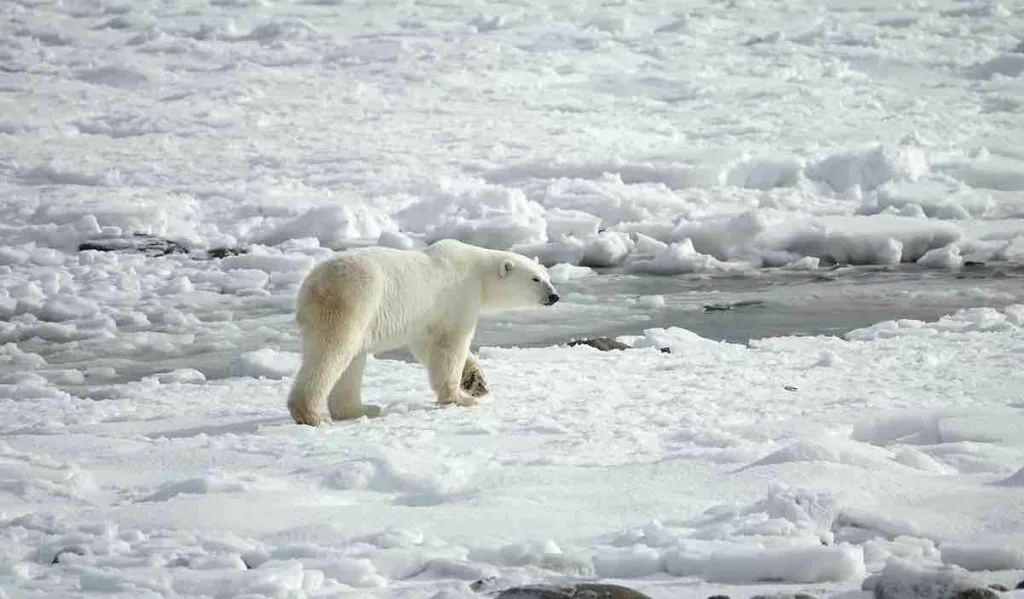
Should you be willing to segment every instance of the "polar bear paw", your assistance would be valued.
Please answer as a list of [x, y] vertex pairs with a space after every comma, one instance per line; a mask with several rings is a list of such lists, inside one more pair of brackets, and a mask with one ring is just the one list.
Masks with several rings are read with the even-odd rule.
[[324, 423], [324, 419], [320, 416], [316, 410], [293, 402], [289, 402], [288, 407], [293, 419], [297, 424], [317, 427]]
[[333, 421], [357, 419], [365, 416], [368, 418], [375, 418], [380, 416], [382, 412], [381, 407], [371, 404], [364, 404], [351, 408], [345, 408], [336, 413], [331, 414]]
[[460, 393], [453, 397], [439, 398], [437, 402], [439, 406], [454, 405], [464, 407], [472, 407], [478, 405], [478, 399], [464, 393]]

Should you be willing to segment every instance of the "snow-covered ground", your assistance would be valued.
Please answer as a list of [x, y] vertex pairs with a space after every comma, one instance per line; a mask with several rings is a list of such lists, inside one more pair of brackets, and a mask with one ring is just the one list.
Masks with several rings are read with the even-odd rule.
[[[688, 2], [138, 0], [134, 2], [9, 0], [0, 7], [0, 597], [123, 596], [456, 596], [520, 583], [580, 578], [622, 580], [654, 597], [745, 596], [782, 589], [829, 595], [860, 588], [866, 576], [881, 573], [889, 593], [953, 588], [948, 570], [911, 585], [939, 565], [972, 570], [983, 584], [1024, 579], [1024, 84], [1024, 3], [981, 0], [892, 3], [881, 0]], [[474, 410], [435, 409], [420, 366], [383, 357], [368, 363], [365, 395], [385, 407], [383, 417], [316, 430], [290, 425], [283, 403], [297, 360], [291, 301], [310, 266], [340, 248], [371, 244], [414, 248], [444, 236], [524, 252], [548, 264], [564, 298], [555, 308], [488, 318], [477, 339], [492, 398]], [[609, 353], [551, 345], [590, 334], [628, 335], [639, 348]], [[78, 251], [81, 244], [144, 244], [142, 235], [175, 241], [178, 253]]]

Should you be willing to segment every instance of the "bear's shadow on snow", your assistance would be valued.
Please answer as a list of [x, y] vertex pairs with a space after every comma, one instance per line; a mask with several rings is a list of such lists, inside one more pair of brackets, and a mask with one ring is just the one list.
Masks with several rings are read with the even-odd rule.
[[284, 413], [279, 417], [267, 417], [237, 422], [233, 422], [216, 425], [205, 425], [181, 429], [153, 432], [145, 434], [150, 438], [184, 438], [202, 435], [214, 436], [228, 434], [256, 434], [262, 425], [282, 425], [291, 424], [291, 420]]

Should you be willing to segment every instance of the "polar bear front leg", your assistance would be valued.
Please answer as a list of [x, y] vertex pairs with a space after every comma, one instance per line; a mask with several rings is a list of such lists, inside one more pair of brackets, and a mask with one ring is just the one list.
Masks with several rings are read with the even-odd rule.
[[467, 357], [461, 376], [461, 389], [473, 397], [478, 398], [488, 394], [489, 392], [486, 382], [478, 363], [470, 351]]
[[423, 340], [411, 346], [414, 356], [428, 369], [430, 384], [437, 397], [437, 404], [442, 405], [454, 404], [465, 407], [477, 405], [476, 398], [464, 393], [461, 388], [462, 373], [465, 366], [472, 337], [472, 330], [467, 334], [439, 334]]
[[360, 418], [365, 415], [371, 418], [379, 416], [381, 411], [378, 406], [361, 404], [361, 398], [362, 378], [367, 356], [365, 353], [354, 357], [344, 372], [333, 387], [328, 398], [328, 407], [332, 420], [340, 420]]

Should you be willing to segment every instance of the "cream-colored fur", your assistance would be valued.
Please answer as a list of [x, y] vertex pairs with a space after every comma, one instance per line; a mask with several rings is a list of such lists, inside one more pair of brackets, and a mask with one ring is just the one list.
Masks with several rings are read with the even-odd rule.
[[361, 404], [362, 371], [368, 354], [405, 347], [428, 369], [430, 383], [439, 404], [474, 405], [477, 398], [462, 391], [461, 382], [480, 311], [553, 304], [559, 298], [544, 268], [519, 254], [481, 248], [453, 240], [441, 240], [419, 252], [378, 247], [346, 251], [317, 265], [303, 281], [298, 295], [296, 317], [302, 339], [302, 363], [289, 394], [288, 407], [295, 422], [315, 426], [323, 422], [319, 412], [326, 396], [330, 417], [337, 420], [380, 415], [379, 407]]

